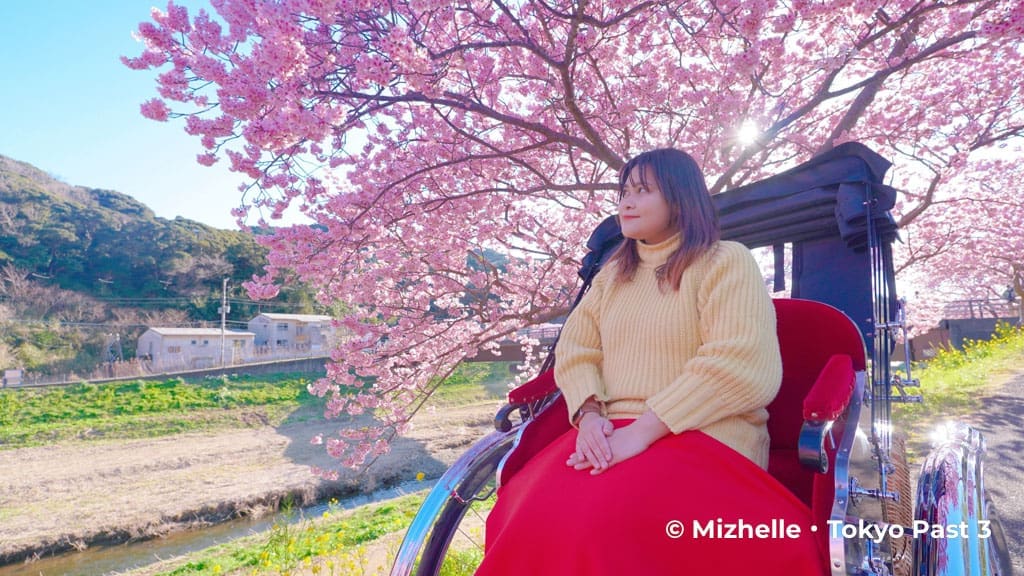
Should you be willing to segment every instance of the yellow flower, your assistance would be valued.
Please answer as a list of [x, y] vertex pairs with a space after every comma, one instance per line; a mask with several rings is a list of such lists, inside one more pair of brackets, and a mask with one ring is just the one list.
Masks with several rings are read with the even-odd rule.
[[423, 472], [418, 472], [416, 475], [416, 480], [419, 481], [423, 481], [425, 477], [425, 473]]

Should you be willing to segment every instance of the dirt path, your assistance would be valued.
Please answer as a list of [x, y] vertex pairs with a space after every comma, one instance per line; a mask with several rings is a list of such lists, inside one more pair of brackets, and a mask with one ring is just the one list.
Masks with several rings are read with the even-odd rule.
[[493, 415], [500, 402], [488, 402], [418, 414], [412, 433], [396, 442], [391, 453], [375, 465], [363, 480], [346, 473], [338, 482], [326, 482], [310, 475], [309, 466], [337, 468], [337, 463], [308, 440], [316, 433], [330, 430], [321, 418], [277, 428], [268, 426], [217, 433], [192, 433], [163, 438], [114, 442], [74, 442], [51, 446], [0, 451], [0, 563], [55, 551], [144, 538], [245, 514], [258, 514], [274, 508], [287, 493], [299, 506], [336, 495], [345, 495], [411, 480], [421, 471], [429, 477], [439, 476], [467, 447], [490, 429]]
[[992, 394], [982, 398], [982, 409], [966, 420], [983, 433], [987, 447], [984, 464], [986, 490], [991, 494], [1004, 529], [1015, 574], [1024, 574], [1024, 494], [1021, 490], [1021, 482], [1024, 478], [1024, 433], [1021, 429], [1021, 423], [1024, 418], [1024, 371], [1021, 371]]

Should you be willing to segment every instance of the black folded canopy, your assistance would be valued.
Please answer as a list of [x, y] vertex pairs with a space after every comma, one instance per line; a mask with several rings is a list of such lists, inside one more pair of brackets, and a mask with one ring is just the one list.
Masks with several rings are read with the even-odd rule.
[[718, 210], [723, 238], [741, 242], [752, 248], [763, 246], [823, 239], [840, 238], [852, 249], [859, 250], [867, 248], [868, 214], [882, 238], [891, 243], [897, 230], [890, 211], [895, 202], [896, 190], [881, 183], [891, 163], [860, 143], [850, 142], [839, 146], [783, 173], [715, 195], [713, 199]]

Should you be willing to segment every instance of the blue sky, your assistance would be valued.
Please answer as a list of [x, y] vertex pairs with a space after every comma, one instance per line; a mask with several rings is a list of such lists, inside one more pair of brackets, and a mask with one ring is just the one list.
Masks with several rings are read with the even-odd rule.
[[[182, 216], [221, 228], [236, 228], [230, 210], [241, 202], [237, 187], [242, 178], [229, 172], [222, 161], [209, 169], [195, 163], [195, 155], [202, 150], [197, 139], [183, 133], [183, 122], [156, 123], [140, 116], [139, 104], [156, 95], [154, 71], [132, 71], [119, 62], [120, 55], [136, 56], [143, 48], [131, 35], [141, 21], [148, 20], [151, 6], [167, 7], [165, 0], [1, 0], [0, 11], [0, 154], [32, 164], [69, 184], [116, 190], [134, 197], [166, 219]], [[179, 0], [193, 15], [201, 6], [210, 10], [208, 0]]]

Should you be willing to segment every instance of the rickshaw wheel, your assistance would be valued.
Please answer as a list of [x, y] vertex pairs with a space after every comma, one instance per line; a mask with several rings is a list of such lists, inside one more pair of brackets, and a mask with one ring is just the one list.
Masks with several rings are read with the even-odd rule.
[[[904, 526], [912, 525], [914, 517], [913, 505], [914, 501], [910, 478], [910, 474], [906, 456], [906, 437], [900, 434], [896, 434], [892, 438], [890, 461], [894, 468], [888, 476], [889, 490], [898, 491], [901, 496], [899, 502], [882, 501], [882, 508], [883, 520], [888, 523]], [[913, 545], [912, 536], [908, 534], [898, 538], [890, 538], [890, 543], [892, 558], [892, 572], [894, 576], [909, 576], [913, 568]]]
[[[488, 461], [473, 469], [454, 491], [460, 496], [449, 499], [437, 517], [434, 527], [424, 545], [414, 575], [419, 576], [435, 576], [440, 573], [445, 563], [479, 564], [483, 557], [483, 529], [473, 529], [474, 534], [470, 535], [463, 525], [468, 513], [475, 515], [481, 524], [485, 521], [484, 516], [493, 504], [493, 492], [495, 480], [495, 471], [503, 452], [492, 455]], [[469, 544], [460, 548], [466, 552], [461, 555], [451, 553], [453, 540], [461, 533]]]
[[990, 522], [991, 535], [989, 539], [989, 551], [990, 557], [994, 557], [997, 571], [996, 576], [1012, 576], [1013, 570], [1010, 552], [1006, 535], [998, 515], [998, 511], [991, 498], [986, 497], [986, 501], [987, 517]]

